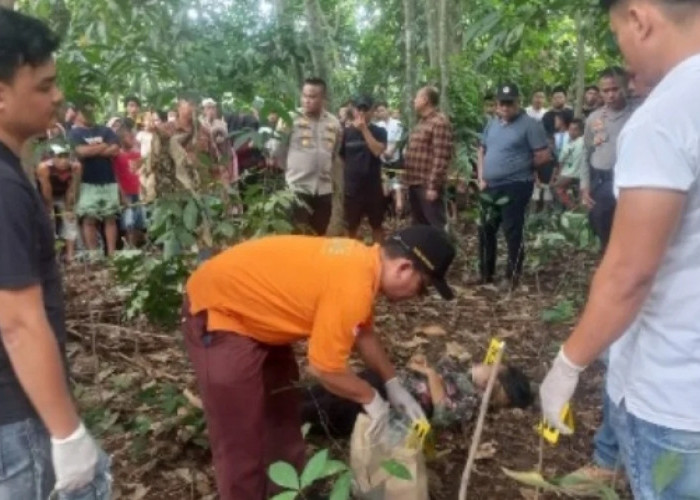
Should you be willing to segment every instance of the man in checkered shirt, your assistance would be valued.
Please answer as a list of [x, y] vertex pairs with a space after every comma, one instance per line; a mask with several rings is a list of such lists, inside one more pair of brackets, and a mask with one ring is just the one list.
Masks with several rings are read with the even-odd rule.
[[444, 230], [446, 223], [446, 215], [443, 197], [447, 171], [452, 161], [454, 153], [453, 130], [449, 119], [438, 110], [440, 96], [438, 90], [433, 87], [424, 87], [418, 92], [414, 101], [414, 109], [421, 119], [412, 132], [405, 153], [405, 174], [406, 182], [409, 187], [409, 200], [414, 224], [426, 224]]

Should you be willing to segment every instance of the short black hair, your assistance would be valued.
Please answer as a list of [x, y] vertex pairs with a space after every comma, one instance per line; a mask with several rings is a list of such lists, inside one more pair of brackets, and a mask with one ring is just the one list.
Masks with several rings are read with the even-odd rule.
[[595, 90], [596, 92], [600, 92], [600, 90], [598, 86], [596, 85], [589, 85], [585, 87], [585, 92], [586, 92], [590, 90]]
[[134, 129], [136, 125], [132, 119], [128, 117], [124, 117], [126, 118], [121, 119], [122, 127], [127, 129], [132, 130]]
[[529, 378], [518, 368], [513, 366], [507, 365], [503, 371], [498, 375], [498, 379], [502, 386], [509, 400], [509, 407], [526, 408], [530, 406], [534, 400], [534, 395]]
[[489, 101], [495, 101], [495, 97], [494, 93], [490, 92], [485, 94], [483, 100], [484, 102]]
[[628, 77], [628, 73], [622, 67], [618, 66], [609, 66], [602, 70], [599, 74], [599, 79], [608, 78], [621, 78], [625, 79]]
[[127, 96], [124, 100], [124, 106], [127, 107], [130, 102], [135, 102], [140, 108], [141, 106], [141, 102], [139, 98], [135, 96]]
[[563, 85], [559, 85], [559, 86], [554, 87], [551, 93], [553, 95], [557, 93], [563, 93], [564, 95], [568, 95], [567, 90]]
[[440, 95], [439, 91], [436, 87], [432, 86], [426, 86], [421, 90], [424, 91], [429, 103], [434, 107], [438, 107], [440, 103]]
[[568, 128], [572, 121], [571, 115], [567, 113], [561, 112], [559, 112], [555, 114], [555, 118], [557, 118], [561, 119], [565, 126]]
[[325, 80], [319, 77], [309, 77], [304, 80], [303, 86], [309, 85], [310, 86], [320, 87], [325, 95], [327, 92], [327, 84]]
[[570, 124], [576, 125], [582, 133], [585, 129], [585, 123], [583, 119], [579, 118], [574, 118], [571, 122]]
[[406, 247], [396, 240], [391, 238], [384, 241], [381, 246], [386, 256], [389, 260], [404, 258], [411, 258], [409, 252]]
[[37, 19], [6, 8], [0, 8], [0, 81], [10, 83], [14, 78], [18, 69], [26, 65], [37, 67], [50, 61], [53, 53], [58, 49], [60, 42], [59, 37], [49, 29], [47, 25]]

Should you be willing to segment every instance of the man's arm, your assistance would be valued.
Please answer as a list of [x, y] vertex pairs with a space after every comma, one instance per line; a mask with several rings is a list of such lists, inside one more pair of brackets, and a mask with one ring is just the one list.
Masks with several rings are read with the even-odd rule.
[[82, 165], [78, 161], [71, 163], [72, 177], [71, 182], [66, 195], [66, 211], [72, 211], [76, 203], [77, 199], [78, 190], [81, 182], [82, 170]]
[[549, 148], [543, 148], [533, 152], [533, 163], [536, 168], [544, 166], [549, 164], [552, 160], [552, 156]]
[[75, 147], [75, 152], [79, 159], [83, 159], [92, 157], [105, 156], [105, 152], [109, 145], [102, 143], [99, 144], [89, 145], [79, 145]]
[[621, 190], [610, 243], [592, 284], [587, 305], [579, 322], [563, 348], [568, 359], [580, 366], [586, 366], [623, 334], [633, 321], [647, 297], [658, 269], [670, 242], [676, 233], [686, 201], [686, 194], [677, 191], [654, 189], [637, 188]]
[[119, 145], [113, 144], [106, 146], [104, 152], [98, 156], [102, 156], [112, 158], [118, 155], [120, 151], [120, 149]]
[[[384, 136], [384, 142], [382, 142], [375, 137], [361, 113], [357, 113], [353, 125], [356, 128], [360, 131], [370, 151], [374, 156], [379, 158], [386, 151], [386, 136]], [[340, 139], [342, 142], [342, 135]]]
[[34, 285], [18, 290], [0, 290], [0, 334], [14, 371], [22, 387], [53, 438], [63, 439], [72, 434], [80, 424], [76, 409], [68, 390], [64, 369], [57, 343], [46, 316], [43, 303], [42, 291], [39, 285]]
[[375, 391], [370, 384], [360, 378], [351, 371], [339, 372], [323, 372], [309, 365], [309, 372], [318, 379], [322, 386], [332, 393], [340, 397], [365, 405], [370, 403], [374, 399]]
[[37, 168], [37, 179], [39, 183], [43, 201], [49, 214], [53, 214], [53, 195], [50, 180], [50, 170], [48, 164], [45, 162], [41, 162]]
[[396, 376], [396, 371], [379, 339], [371, 327], [359, 331], [355, 341], [355, 347], [358, 352], [369, 368], [380, 376], [385, 383]]
[[439, 120], [433, 128], [432, 139], [432, 168], [428, 180], [427, 191], [436, 191], [443, 187], [454, 149], [453, 132], [450, 123], [445, 120]]

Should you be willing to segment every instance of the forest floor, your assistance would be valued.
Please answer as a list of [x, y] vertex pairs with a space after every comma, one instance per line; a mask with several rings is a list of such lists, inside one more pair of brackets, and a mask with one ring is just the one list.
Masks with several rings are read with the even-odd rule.
[[[202, 414], [197, 408], [194, 375], [187, 360], [178, 331], [157, 331], [143, 321], [123, 322], [123, 299], [107, 268], [80, 266], [72, 268], [66, 275], [67, 317], [69, 337], [68, 354], [76, 391], [85, 419], [113, 458], [115, 499], [215, 499], [216, 495]], [[402, 364], [419, 351], [434, 361], [446, 353], [468, 362], [482, 359], [492, 336], [506, 341], [506, 361], [522, 368], [535, 382], [541, 380], [576, 317], [576, 307], [583, 303], [596, 258], [590, 252], [563, 251], [535, 270], [527, 270], [522, 286], [513, 293], [500, 292], [494, 287], [469, 287], [464, 283], [476, 277], [476, 228], [469, 225], [459, 243], [461, 251], [451, 273], [458, 299], [447, 304], [434, 297], [398, 305], [380, 301], [376, 309], [376, 326], [396, 363]], [[500, 467], [524, 472], [537, 468], [541, 438], [533, 431], [540, 413], [536, 407], [527, 410], [506, 410], [488, 416], [482, 438], [483, 448], [472, 475], [469, 497], [479, 500], [533, 498], [531, 491], [505, 476]], [[576, 434], [555, 446], [543, 445], [543, 475], [549, 478], [566, 474], [590, 462], [593, 435], [600, 419], [602, 372], [597, 366], [585, 373], [575, 399]], [[440, 434], [437, 441], [438, 459], [428, 463], [431, 499], [455, 500], [473, 429], [473, 424]], [[333, 458], [346, 459], [347, 443], [335, 442], [330, 446]], [[328, 444], [310, 442], [311, 447]]]

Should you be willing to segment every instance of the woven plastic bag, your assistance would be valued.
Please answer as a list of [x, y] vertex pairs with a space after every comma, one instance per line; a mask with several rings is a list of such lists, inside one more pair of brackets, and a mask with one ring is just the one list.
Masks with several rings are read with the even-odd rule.
[[[367, 431], [370, 425], [370, 418], [361, 413], [357, 418], [351, 439], [350, 464], [354, 478], [354, 495], [361, 500], [429, 500], [427, 474], [424, 456], [421, 450], [416, 450], [405, 447], [405, 439], [395, 439], [396, 432], [392, 432], [394, 439], [389, 440], [399, 444], [381, 444], [370, 442], [367, 436]], [[410, 480], [394, 477], [382, 467], [383, 463], [392, 460], [398, 462], [406, 468], [411, 474]], [[405, 438], [406, 433], [402, 432], [401, 437]]]

